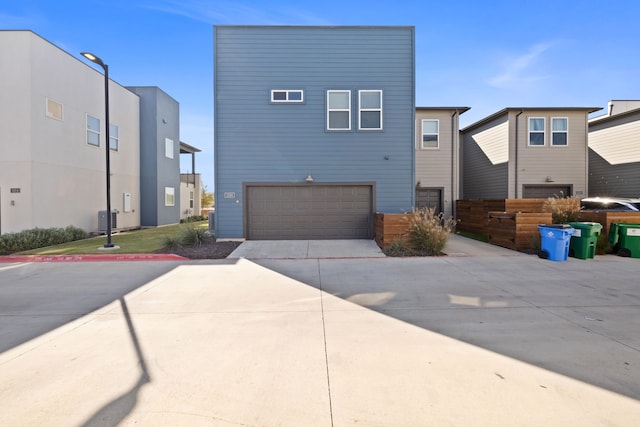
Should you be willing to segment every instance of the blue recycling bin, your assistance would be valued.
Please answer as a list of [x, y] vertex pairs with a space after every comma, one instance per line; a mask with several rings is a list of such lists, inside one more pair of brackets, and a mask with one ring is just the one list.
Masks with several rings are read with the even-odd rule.
[[538, 254], [540, 258], [548, 259], [554, 261], [567, 261], [571, 237], [574, 233], [575, 229], [566, 224], [546, 224], [544, 225], [538, 225], [541, 237], [541, 250]]

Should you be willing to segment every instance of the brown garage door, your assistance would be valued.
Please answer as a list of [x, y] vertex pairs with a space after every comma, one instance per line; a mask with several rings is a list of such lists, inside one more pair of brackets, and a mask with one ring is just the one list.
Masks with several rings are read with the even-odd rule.
[[331, 185], [317, 184], [289, 185], [246, 185], [245, 190], [245, 224], [248, 239], [257, 240], [281, 240], [328, 239], [371, 239], [373, 234], [372, 218], [373, 208], [373, 186], [369, 184], [365, 185], [353, 184]]
[[572, 189], [570, 185], [524, 185], [523, 192], [523, 198], [545, 198], [557, 196], [560, 197], [568, 197], [572, 195]]

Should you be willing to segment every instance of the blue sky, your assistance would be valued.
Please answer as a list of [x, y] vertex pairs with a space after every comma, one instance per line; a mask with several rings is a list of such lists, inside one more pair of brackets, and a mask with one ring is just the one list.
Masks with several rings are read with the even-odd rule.
[[[410, 25], [416, 27], [416, 101], [418, 106], [468, 106], [472, 109], [461, 116], [461, 125], [465, 126], [506, 107], [558, 106], [579, 107], [605, 107], [609, 99], [640, 99], [640, 37], [637, 30], [640, 19], [640, 3], [632, 0], [583, 0], [459, 1], [398, 0], [394, 1], [218, 0], [63, 0], [22, 0], [3, 3], [0, 7], [0, 29], [29, 29], [77, 57], [81, 51], [92, 51], [109, 64], [110, 77], [122, 85], [158, 86], [180, 103], [181, 123], [181, 140], [202, 150], [197, 156], [196, 166], [209, 190], [213, 188], [213, 25]], [[190, 159], [183, 159], [183, 172], [190, 172]]]

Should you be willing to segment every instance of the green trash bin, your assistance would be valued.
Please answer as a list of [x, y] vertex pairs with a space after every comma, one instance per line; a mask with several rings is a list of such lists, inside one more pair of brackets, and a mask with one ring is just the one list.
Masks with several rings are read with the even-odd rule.
[[612, 247], [614, 252], [621, 256], [627, 257], [640, 258], [640, 224], [626, 223], [612, 223], [610, 227], [608, 239], [610, 244]]
[[590, 258], [594, 258], [595, 256], [597, 241], [602, 229], [602, 225], [594, 222], [568, 222], [567, 224], [574, 228], [574, 233], [571, 237], [569, 249], [569, 256], [585, 260]]

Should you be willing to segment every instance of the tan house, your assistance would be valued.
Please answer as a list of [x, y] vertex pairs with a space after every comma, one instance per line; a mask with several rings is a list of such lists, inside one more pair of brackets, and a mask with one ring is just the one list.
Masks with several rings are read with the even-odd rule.
[[587, 139], [589, 114], [602, 109], [595, 107], [531, 107], [527, 108], [506, 108], [479, 121], [461, 130], [462, 170], [462, 198], [542, 198], [556, 195], [582, 197], [588, 195], [588, 152]]
[[446, 218], [455, 215], [455, 201], [459, 198], [460, 188], [459, 178], [460, 164], [459, 125], [459, 116], [470, 109], [467, 107], [417, 107], [415, 132], [416, 136], [415, 153], [415, 167], [416, 185], [415, 204], [417, 208], [428, 207], [434, 208], [438, 212], [443, 212]]
[[182, 220], [193, 216], [197, 216], [201, 215], [201, 177], [199, 173], [195, 173], [195, 154], [202, 151], [201, 150], [186, 143], [181, 141], [180, 144], [180, 155], [191, 155], [191, 173], [180, 173], [180, 219]]
[[608, 196], [636, 198], [640, 197], [640, 101], [613, 100], [608, 103], [607, 114], [595, 117], [589, 121], [588, 143], [589, 147], [589, 196]]

